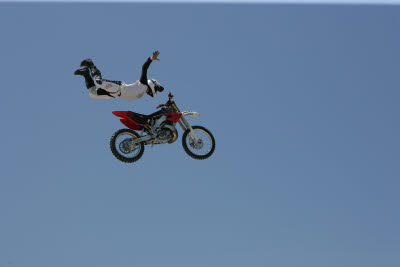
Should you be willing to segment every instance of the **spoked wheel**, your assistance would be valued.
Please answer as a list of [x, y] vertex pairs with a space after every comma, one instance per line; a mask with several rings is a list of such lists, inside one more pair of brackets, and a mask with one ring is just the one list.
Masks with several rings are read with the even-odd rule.
[[140, 159], [144, 152], [144, 144], [140, 143], [132, 144], [132, 140], [140, 138], [140, 135], [136, 132], [132, 130], [128, 129], [120, 129], [112, 135], [110, 142], [110, 147], [113, 154], [116, 158], [123, 162], [130, 163], [134, 162]]
[[210, 131], [205, 128], [201, 126], [192, 126], [193, 131], [194, 131], [198, 138], [197, 141], [193, 133], [192, 135], [189, 128], [184, 133], [182, 137], [182, 144], [184, 149], [187, 154], [193, 158], [201, 160], [205, 159], [211, 156], [215, 149], [215, 140], [213, 136]]

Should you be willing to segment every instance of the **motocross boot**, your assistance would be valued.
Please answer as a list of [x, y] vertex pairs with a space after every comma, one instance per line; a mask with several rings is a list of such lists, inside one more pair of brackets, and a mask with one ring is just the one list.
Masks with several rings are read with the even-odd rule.
[[74, 75], [78, 75], [85, 76], [87, 74], [89, 74], [89, 72], [88, 68], [81, 68], [83, 69], [79, 69], [74, 72]]
[[82, 67], [90, 67], [94, 66], [94, 65], [91, 59], [89, 58], [84, 60], [80, 63], [81, 68]]
[[89, 58], [84, 60], [80, 63], [81, 68], [82, 67], [86, 67], [90, 69], [91, 76], [93, 77], [97, 76], [97, 78], [102, 79], [102, 76], [100, 70], [99, 71], [95, 65], [94, 65], [93, 61]]
[[83, 69], [79, 69], [74, 72], [74, 75], [79, 75], [84, 76], [87, 89], [88, 89], [95, 86], [95, 84], [91, 76], [90, 77], [89, 69], [87, 68], [81, 68]]

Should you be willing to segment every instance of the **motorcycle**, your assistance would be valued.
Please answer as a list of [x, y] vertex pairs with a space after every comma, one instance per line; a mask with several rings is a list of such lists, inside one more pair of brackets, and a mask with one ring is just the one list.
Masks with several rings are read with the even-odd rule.
[[191, 126], [184, 117], [191, 116], [197, 117], [201, 115], [193, 111], [185, 111], [181, 112], [173, 99], [173, 95], [169, 93], [167, 102], [158, 106], [161, 110], [149, 115], [145, 115], [129, 111], [113, 111], [112, 114], [120, 118], [121, 123], [128, 127], [117, 131], [113, 134], [110, 140], [110, 147], [113, 154], [116, 158], [123, 162], [132, 163], [138, 160], [143, 156], [145, 145], [173, 144], [178, 138], [178, 132], [176, 126], [177, 122], [180, 125], [184, 132], [182, 136], [182, 145], [186, 153], [191, 157], [195, 159], [202, 160], [211, 156], [215, 149], [215, 140], [211, 132], [203, 126]]

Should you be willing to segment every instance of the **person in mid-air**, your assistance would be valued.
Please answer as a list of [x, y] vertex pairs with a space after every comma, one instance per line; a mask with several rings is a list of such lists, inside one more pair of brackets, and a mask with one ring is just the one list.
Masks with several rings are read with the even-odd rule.
[[152, 57], [149, 57], [142, 67], [141, 79], [131, 84], [126, 84], [120, 81], [115, 81], [103, 79], [101, 73], [94, 64], [91, 59], [85, 59], [79, 65], [84, 68], [76, 70], [73, 74], [82, 76], [85, 78], [86, 86], [89, 91], [90, 97], [97, 99], [106, 99], [119, 98], [131, 101], [141, 98], [146, 93], [152, 97], [156, 97], [157, 92], [161, 92], [165, 89], [154, 79], [147, 79], [147, 70], [153, 60], [158, 60], [159, 51], [154, 51]]

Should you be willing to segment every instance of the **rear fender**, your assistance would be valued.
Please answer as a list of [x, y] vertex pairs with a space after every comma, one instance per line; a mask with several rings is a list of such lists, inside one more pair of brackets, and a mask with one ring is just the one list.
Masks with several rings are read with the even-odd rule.
[[129, 119], [128, 114], [127, 116], [127, 111], [113, 111], [112, 114], [118, 117]]
[[128, 112], [130, 111], [113, 111], [112, 114], [116, 116], [121, 118], [120, 121], [123, 124], [130, 129], [135, 130], [141, 131], [142, 129], [142, 127], [135, 121], [131, 119], [128, 115]]

